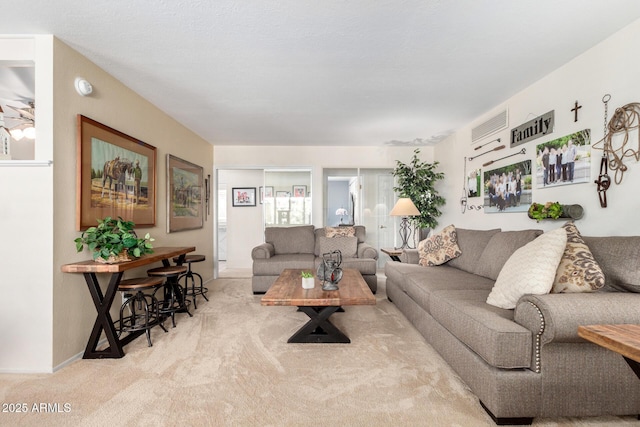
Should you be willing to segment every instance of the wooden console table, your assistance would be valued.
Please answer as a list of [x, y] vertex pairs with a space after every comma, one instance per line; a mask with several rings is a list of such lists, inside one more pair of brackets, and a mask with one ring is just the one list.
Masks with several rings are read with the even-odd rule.
[[[125, 355], [122, 347], [144, 332], [130, 334], [119, 340], [110, 312], [111, 307], [124, 271], [140, 267], [161, 261], [166, 266], [170, 265], [169, 260], [175, 257], [179, 257], [178, 264], [182, 263], [187, 253], [195, 251], [195, 247], [159, 247], [153, 249], [155, 253], [146, 255], [131, 261], [114, 264], [103, 264], [91, 260], [63, 265], [61, 271], [67, 273], [79, 273], [83, 274], [97, 311], [97, 315], [83, 358], [87, 359], [104, 358], [121, 358]], [[97, 278], [97, 273], [112, 273], [105, 293], [103, 294]], [[109, 343], [109, 347], [103, 350], [96, 350], [103, 330]]]
[[598, 325], [578, 326], [578, 333], [579, 336], [602, 347], [621, 354], [629, 365], [636, 375], [640, 378], [640, 325], [632, 324], [621, 324], [617, 325]]

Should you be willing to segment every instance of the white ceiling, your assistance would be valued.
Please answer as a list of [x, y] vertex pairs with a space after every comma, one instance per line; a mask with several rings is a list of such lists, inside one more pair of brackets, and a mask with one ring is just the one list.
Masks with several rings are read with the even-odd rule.
[[108, 0], [33, 0], [3, 2], [1, 34], [53, 34], [209, 142], [224, 145], [349, 145], [418, 144], [436, 141], [479, 116], [633, 21], [640, 18], [640, 0], [376, 0]]

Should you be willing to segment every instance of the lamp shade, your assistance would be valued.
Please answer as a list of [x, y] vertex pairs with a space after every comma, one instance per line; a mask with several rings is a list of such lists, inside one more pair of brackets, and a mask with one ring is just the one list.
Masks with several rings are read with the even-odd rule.
[[389, 215], [392, 216], [399, 216], [403, 217], [410, 216], [417, 216], [421, 214], [410, 198], [399, 198]]
[[336, 210], [335, 215], [339, 216], [343, 216], [348, 215], [348, 213], [346, 209], [344, 208], [340, 208]]

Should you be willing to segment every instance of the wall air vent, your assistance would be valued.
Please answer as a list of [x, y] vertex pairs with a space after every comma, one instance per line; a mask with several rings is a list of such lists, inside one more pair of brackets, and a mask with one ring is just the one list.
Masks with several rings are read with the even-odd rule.
[[506, 109], [495, 116], [482, 123], [471, 130], [472, 140], [472, 144], [480, 140], [481, 139], [499, 131], [506, 128], [508, 125], [508, 110]]

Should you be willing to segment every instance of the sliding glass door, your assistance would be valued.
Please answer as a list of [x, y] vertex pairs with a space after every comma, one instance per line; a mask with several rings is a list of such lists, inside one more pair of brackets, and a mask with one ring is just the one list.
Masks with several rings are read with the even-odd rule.
[[323, 169], [324, 190], [323, 194], [324, 218], [324, 225], [329, 226], [351, 225], [352, 224], [365, 226], [367, 231], [367, 242], [378, 249], [380, 256], [378, 264], [381, 268], [389, 258], [380, 252], [380, 248], [392, 248], [394, 244], [394, 219], [388, 215], [396, 199], [393, 190], [393, 177], [390, 169]]

